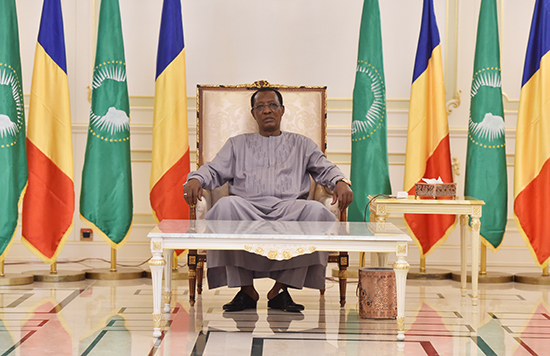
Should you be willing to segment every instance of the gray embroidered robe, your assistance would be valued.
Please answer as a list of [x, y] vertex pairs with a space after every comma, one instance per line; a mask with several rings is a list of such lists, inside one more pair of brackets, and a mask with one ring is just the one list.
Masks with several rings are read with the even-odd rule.
[[[333, 189], [337, 181], [345, 177], [341, 170], [329, 161], [315, 143], [310, 139], [302, 135], [283, 131], [279, 136], [264, 137], [257, 133], [239, 135], [229, 139], [211, 162], [206, 163], [196, 171], [189, 174], [188, 179], [198, 179], [204, 189], [211, 190], [228, 182], [230, 196], [221, 198], [204, 217], [210, 220], [280, 220], [335, 221], [335, 216], [319, 202], [306, 200], [310, 190], [310, 174], [317, 183]], [[299, 256], [286, 261], [276, 261], [245, 251], [207, 251], [207, 272], [209, 288], [215, 288], [226, 285], [236, 287], [252, 284], [252, 279], [268, 277], [295, 288], [305, 287], [323, 289], [327, 260], [327, 253], [321, 252]]]

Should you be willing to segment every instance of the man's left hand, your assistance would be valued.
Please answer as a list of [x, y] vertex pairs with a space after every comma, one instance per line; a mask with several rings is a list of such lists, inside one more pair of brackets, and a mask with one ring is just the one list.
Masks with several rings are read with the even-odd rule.
[[338, 181], [333, 191], [333, 200], [331, 203], [332, 206], [338, 202], [338, 207], [340, 211], [344, 210], [350, 205], [353, 200], [353, 193], [349, 185], [342, 181]]

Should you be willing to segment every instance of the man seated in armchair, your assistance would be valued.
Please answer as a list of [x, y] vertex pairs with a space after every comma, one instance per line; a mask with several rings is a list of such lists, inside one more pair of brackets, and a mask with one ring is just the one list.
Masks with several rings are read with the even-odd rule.
[[[204, 164], [196, 171], [190, 173], [184, 187], [184, 198], [189, 206], [195, 206], [202, 197], [202, 189], [211, 190], [228, 182], [230, 195], [222, 198], [206, 213], [206, 220], [335, 221], [335, 215], [321, 203], [314, 200], [306, 200], [310, 190], [310, 176], [318, 183], [333, 190], [333, 205], [337, 203], [340, 211], [345, 210], [353, 200], [353, 194], [349, 182], [339, 168], [328, 160], [314, 141], [302, 135], [281, 131], [280, 126], [285, 109], [281, 93], [273, 87], [262, 87], [251, 96], [252, 115], [258, 124], [258, 133], [242, 134], [229, 139], [211, 162]], [[324, 290], [328, 252], [316, 252], [295, 257], [285, 261], [277, 261], [245, 251], [207, 251], [207, 276], [210, 289], [224, 286], [241, 288], [233, 300], [222, 307], [226, 311], [237, 311], [256, 308], [259, 295], [252, 282], [256, 278], [271, 278], [275, 280], [273, 288], [267, 293], [268, 307], [295, 313], [304, 309], [303, 305], [294, 303], [286, 288], [301, 289], [305, 287]]]

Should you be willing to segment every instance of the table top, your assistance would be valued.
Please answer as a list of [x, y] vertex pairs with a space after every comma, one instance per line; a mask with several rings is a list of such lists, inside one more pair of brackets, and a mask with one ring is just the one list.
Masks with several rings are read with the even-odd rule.
[[410, 237], [391, 223], [339, 222], [251, 221], [180, 220], [179, 220], [163, 220], [154, 229], [149, 232], [148, 238], [163, 238], [164, 248], [235, 249], [239, 248], [248, 250], [257, 246], [265, 246], [286, 245], [301, 246], [306, 249], [314, 248], [320, 251], [373, 251], [377, 249], [383, 251], [394, 251], [396, 243], [402, 243], [406, 244], [412, 241]]
[[[382, 197], [378, 197], [372, 200], [371, 204], [418, 204], [420, 205], [425, 204], [450, 205], [485, 205], [485, 202], [471, 197], [466, 197], [455, 199], [447, 199], [438, 198], [440, 199], [424, 198], [417, 197], [416, 199], [414, 195], [409, 195], [407, 199], [388, 198]], [[373, 198], [369, 195], [369, 199]]]

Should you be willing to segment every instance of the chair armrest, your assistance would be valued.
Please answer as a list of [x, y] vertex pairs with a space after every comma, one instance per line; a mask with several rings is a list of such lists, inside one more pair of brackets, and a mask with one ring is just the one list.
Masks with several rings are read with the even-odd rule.
[[202, 200], [201, 201], [197, 201], [196, 212], [196, 219], [199, 220], [204, 220], [204, 218], [205, 214], [209, 211], [212, 206], [212, 196], [211, 191], [207, 190], [203, 190], [202, 196]]
[[331, 205], [332, 200], [332, 196], [323, 196], [318, 199], [315, 199], [320, 202], [327, 208], [335, 215], [335, 220], [338, 221], [340, 220], [340, 212], [337, 204]]
[[336, 221], [340, 221], [340, 212], [337, 204], [331, 205], [333, 197], [332, 195], [332, 191], [325, 187], [320, 185], [316, 185], [314, 193], [314, 200], [321, 202], [324, 206], [332, 212], [335, 216]]

